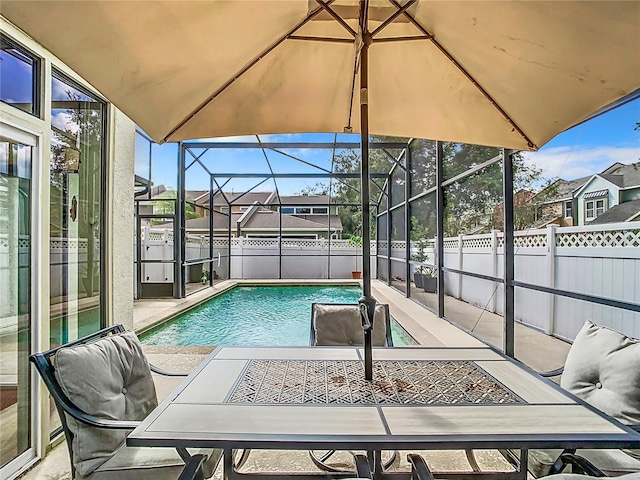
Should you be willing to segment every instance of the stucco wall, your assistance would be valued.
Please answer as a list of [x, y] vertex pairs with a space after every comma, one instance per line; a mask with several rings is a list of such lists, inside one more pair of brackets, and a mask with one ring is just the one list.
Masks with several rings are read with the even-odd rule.
[[135, 142], [135, 124], [121, 112], [110, 105], [110, 133], [109, 172], [107, 190], [109, 250], [108, 261], [109, 276], [108, 287], [108, 320], [110, 324], [122, 323], [129, 328], [133, 328], [134, 246], [134, 217], [133, 213]]

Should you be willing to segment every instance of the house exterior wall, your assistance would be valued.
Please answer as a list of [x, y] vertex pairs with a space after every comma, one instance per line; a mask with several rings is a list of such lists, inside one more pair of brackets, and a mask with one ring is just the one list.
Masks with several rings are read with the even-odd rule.
[[121, 112], [111, 106], [109, 116], [107, 178], [107, 194], [106, 198], [108, 243], [107, 247], [108, 285], [106, 302], [108, 324], [122, 323], [128, 328], [133, 328], [134, 250], [134, 212], [132, 206], [134, 194], [135, 130], [135, 124]]
[[[97, 97], [105, 98], [56, 57], [0, 16], [0, 31], [38, 57], [41, 64], [39, 98], [41, 115], [34, 116], [8, 105], [2, 104], [0, 111], [0, 124], [24, 132], [37, 140], [32, 160], [32, 174], [31, 195], [36, 201], [32, 203], [31, 260], [31, 352], [40, 352], [50, 348], [50, 295], [52, 287], [50, 280], [50, 185], [51, 128], [52, 70], [54, 68]], [[135, 126], [124, 114], [108, 103], [106, 114], [107, 123], [105, 140], [106, 144], [105, 168], [106, 192], [103, 202], [105, 216], [104, 235], [106, 256], [102, 274], [106, 279], [105, 290], [99, 292], [104, 301], [107, 324], [121, 323], [132, 326], [133, 293], [133, 250], [134, 228], [132, 202], [133, 197]], [[18, 469], [24, 469], [36, 460], [43, 457], [50, 444], [51, 417], [49, 397], [34, 376], [31, 400], [35, 416], [31, 439], [34, 456]], [[7, 478], [15, 478], [16, 472], [9, 472]]]
[[613, 207], [619, 203], [619, 188], [610, 182], [600, 177], [594, 177], [580, 193], [577, 198], [577, 224], [580, 226], [585, 225], [587, 221], [586, 219], [585, 202], [584, 195], [590, 192], [607, 189], [609, 193], [606, 198], [608, 203], [606, 209]]

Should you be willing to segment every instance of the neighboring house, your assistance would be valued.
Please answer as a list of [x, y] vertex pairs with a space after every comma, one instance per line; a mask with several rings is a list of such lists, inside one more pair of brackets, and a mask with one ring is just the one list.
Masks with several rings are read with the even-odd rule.
[[[213, 234], [217, 237], [226, 237], [230, 233], [232, 237], [263, 238], [277, 238], [280, 234], [285, 237], [312, 239], [323, 238], [341, 238], [343, 227], [335, 205], [328, 205], [329, 197], [325, 195], [313, 196], [282, 196], [278, 202], [276, 192], [250, 192], [246, 193], [216, 192], [214, 196]], [[193, 198], [195, 203], [195, 211], [198, 217], [186, 220], [185, 227], [188, 234], [209, 235], [209, 208], [209, 192], [187, 192], [187, 198]], [[168, 224], [157, 226], [169, 228], [172, 224]]]
[[[276, 195], [275, 192], [224, 192], [216, 191], [213, 197], [213, 209], [218, 212], [227, 214], [244, 213], [255, 203], [266, 205], [272, 202]], [[207, 191], [196, 197], [192, 196], [196, 204], [205, 207], [209, 207], [210, 192]], [[196, 212], [208, 217], [208, 208], [200, 208], [196, 207]]]
[[[633, 205], [622, 208], [623, 204], [640, 199], [640, 163], [624, 164], [617, 162], [600, 173], [590, 176], [567, 181], [561, 178], [534, 196], [532, 200], [536, 205], [537, 211], [537, 217], [533, 227], [540, 228], [550, 224], [565, 226], [608, 223], [626, 221], [630, 218], [635, 218]], [[609, 211], [615, 209], [612, 214], [604, 215]]]
[[533, 228], [541, 228], [551, 224], [555, 224], [559, 226], [572, 226], [577, 224], [575, 221], [575, 200], [573, 196], [573, 192], [583, 186], [591, 177], [587, 176], [578, 179], [570, 180], [559, 179], [532, 197], [531, 201], [536, 205], [536, 217]]
[[640, 199], [622, 203], [611, 208], [600, 215], [590, 223], [590, 225], [614, 223], [625, 222], [640, 221]]
[[[583, 225], [589, 224], [609, 210], [624, 203], [640, 199], [640, 163], [627, 164], [615, 163], [601, 173], [594, 175], [580, 188], [573, 192], [577, 207], [577, 225]], [[614, 214], [608, 218], [618, 217]], [[597, 223], [605, 223], [601, 220]]]

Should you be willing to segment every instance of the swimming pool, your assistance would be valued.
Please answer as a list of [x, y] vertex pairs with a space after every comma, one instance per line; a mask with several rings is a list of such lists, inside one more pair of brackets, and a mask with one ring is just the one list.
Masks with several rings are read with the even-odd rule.
[[[343, 303], [356, 303], [361, 295], [361, 289], [356, 286], [254, 286], [234, 288], [182, 314], [173, 320], [141, 336], [142, 343], [148, 345], [213, 346], [304, 346], [309, 344], [311, 306], [312, 302]], [[394, 321], [392, 321], [392, 333], [394, 345], [408, 345], [416, 342]]]

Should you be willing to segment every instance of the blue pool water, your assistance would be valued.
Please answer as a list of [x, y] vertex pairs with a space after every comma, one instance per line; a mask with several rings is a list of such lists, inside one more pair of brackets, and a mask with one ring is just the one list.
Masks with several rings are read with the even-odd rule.
[[[238, 287], [218, 296], [199, 306], [182, 314], [174, 320], [142, 336], [142, 344], [153, 345], [209, 346], [233, 345], [238, 346], [304, 346], [309, 344], [311, 306], [312, 302], [341, 303], [356, 303], [361, 294], [360, 287], [324, 286], [262, 286], [258, 287]], [[392, 320], [392, 333], [394, 345], [407, 345], [414, 343], [411, 338], [396, 322]]]

